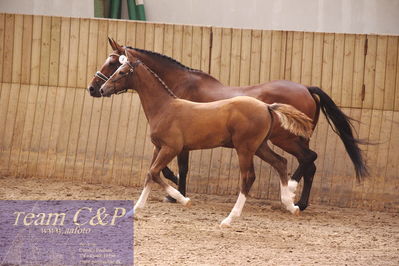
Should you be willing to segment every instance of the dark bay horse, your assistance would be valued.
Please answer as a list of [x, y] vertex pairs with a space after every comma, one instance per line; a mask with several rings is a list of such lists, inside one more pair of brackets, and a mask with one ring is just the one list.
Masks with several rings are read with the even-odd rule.
[[[209, 102], [229, 98], [240, 95], [252, 96], [266, 103], [278, 102], [292, 105], [313, 119], [314, 128], [318, 121], [320, 108], [325, 115], [328, 122], [341, 139], [353, 163], [358, 181], [368, 174], [367, 169], [358, 145], [359, 141], [354, 137], [349, 117], [344, 114], [327, 94], [317, 87], [308, 87], [291, 81], [274, 81], [253, 86], [241, 87], [233, 87], [225, 86], [208, 74], [201, 71], [189, 68], [169, 57], [153, 52], [134, 48], [122, 47], [113, 40], [109, 39], [113, 52], [89, 85], [90, 94], [95, 97], [101, 97], [99, 90], [101, 86], [106, 80], [120, 66], [119, 57], [127, 51], [138, 58], [153, 70], [168, 86], [173, 93], [181, 98], [197, 102]], [[279, 124], [275, 123], [269, 140], [275, 145], [296, 157], [299, 163], [298, 167], [291, 178], [298, 182], [304, 176], [304, 184], [301, 197], [297, 204], [302, 211], [307, 207], [311, 188], [316, 168], [314, 162], [318, 155], [309, 148], [309, 140], [295, 135], [282, 128]], [[188, 167], [188, 152], [184, 151], [178, 157], [179, 177], [178, 182], [180, 192], [185, 196], [186, 178]], [[283, 165], [287, 165], [287, 160], [269, 149], [262, 154], [261, 159], [269, 163], [277, 170]], [[167, 167], [162, 170], [165, 177], [177, 183], [177, 179]]]
[[[204, 103], [197, 103], [178, 98], [156, 74], [136, 57], [127, 51], [127, 57], [119, 56], [122, 64], [102, 86], [100, 92], [104, 97], [134, 89], [138, 94], [145, 114], [149, 123], [151, 140], [155, 147], [152, 162], [141, 195], [134, 208], [135, 212], [144, 206], [151, 189], [151, 184], [154, 182], [162, 186], [169, 195], [184, 205], [190, 204], [190, 200], [160, 178], [160, 173], [173, 158], [184, 151], [222, 147], [230, 147], [236, 150], [238, 157], [240, 169], [240, 192], [237, 200], [230, 214], [222, 221], [221, 226], [229, 226], [234, 218], [240, 215], [251, 187], [255, 179], [253, 160], [254, 155], [259, 152], [259, 148], [266, 146], [274, 120], [279, 120], [282, 127], [292, 133], [308, 140], [313, 130], [312, 120], [304, 114], [290, 105], [275, 103], [270, 105], [249, 96], [239, 96], [232, 98]], [[294, 205], [294, 187], [289, 185], [289, 180], [286, 173], [280, 180], [281, 188], [281, 201], [291, 213], [299, 213], [299, 207]]]

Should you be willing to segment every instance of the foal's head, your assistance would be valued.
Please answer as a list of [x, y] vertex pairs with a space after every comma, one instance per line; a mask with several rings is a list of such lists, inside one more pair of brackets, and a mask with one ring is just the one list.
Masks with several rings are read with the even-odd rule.
[[125, 48], [116, 43], [112, 38], [108, 38], [110, 44], [113, 50], [113, 51], [106, 60], [99, 71], [97, 71], [91, 82], [90, 82], [88, 86], [88, 90], [91, 96], [96, 97], [101, 97], [100, 88], [108, 79], [115, 71], [121, 64], [118, 58], [125, 53]]
[[128, 52], [126, 52], [126, 55], [119, 56], [119, 61], [121, 65], [119, 67], [105, 83], [101, 87], [99, 91], [102, 96], [108, 97], [114, 94], [119, 94], [125, 92], [129, 89], [133, 89], [131, 79], [133, 75], [135, 69], [141, 62], [140, 60], [132, 55]]

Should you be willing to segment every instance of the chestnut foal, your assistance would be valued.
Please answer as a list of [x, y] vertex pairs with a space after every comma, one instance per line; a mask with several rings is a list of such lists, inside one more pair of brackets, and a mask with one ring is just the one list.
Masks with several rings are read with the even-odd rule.
[[[267, 142], [274, 119], [279, 119], [282, 127], [296, 135], [309, 138], [313, 129], [312, 120], [301, 112], [289, 105], [275, 103], [270, 105], [248, 96], [243, 96], [207, 103], [196, 103], [177, 98], [161, 79], [150, 69], [138, 59], [128, 52], [126, 57], [121, 55], [120, 60], [122, 64], [115, 72], [102, 86], [100, 91], [103, 96], [122, 93], [130, 89], [136, 90], [138, 94], [150, 127], [151, 140], [155, 146], [154, 153], [149, 172], [144, 183], [144, 188], [134, 208], [135, 212], [144, 206], [151, 189], [151, 182], [159, 183], [169, 195], [185, 206], [190, 204], [190, 199], [184, 196], [177, 190], [162, 180], [160, 176], [161, 170], [176, 156], [184, 150], [206, 149], [223, 146], [235, 148], [239, 159], [241, 185], [238, 198], [230, 214], [222, 221], [221, 226], [229, 226], [234, 218], [240, 216], [243, 207], [255, 177], [253, 158], [260, 147], [267, 146]], [[291, 213], [298, 213], [299, 209], [294, 203], [294, 186], [289, 185], [288, 177], [286, 173], [281, 179], [281, 201]]]

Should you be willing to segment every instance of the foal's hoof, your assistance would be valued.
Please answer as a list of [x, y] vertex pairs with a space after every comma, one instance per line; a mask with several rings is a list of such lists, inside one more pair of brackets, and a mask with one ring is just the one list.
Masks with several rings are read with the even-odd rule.
[[294, 206], [294, 208], [292, 212], [293, 215], [298, 216], [300, 215], [300, 208], [298, 206]]
[[168, 195], [164, 197], [163, 202], [170, 203], [176, 203], [177, 202], [176, 199], [172, 198], [172, 197]]
[[190, 198], [185, 198], [185, 202], [182, 204], [186, 207], [191, 207], [192, 203], [192, 202]]

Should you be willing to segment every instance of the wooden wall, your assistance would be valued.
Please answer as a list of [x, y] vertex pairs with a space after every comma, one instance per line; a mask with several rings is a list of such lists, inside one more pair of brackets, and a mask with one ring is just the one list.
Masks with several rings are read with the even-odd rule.
[[[399, 69], [398, 36], [394, 36], [250, 30], [109, 20], [5, 14], [0, 14], [0, 169], [1, 175], [50, 177], [80, 181], [141, 185], [149, 165], [153, 147], [148, 137], [147, 123], [136, 94], [129, 93], [104, 99], [91, 97], [85, 89], [95, 72], [102, 64], [110, 51], [106, 36], [114, 37], [120, 43], [169, 55], [188, 66], [208, 72], [228, 85], [247, 85], [278, 79], [286, 79], [323, 88], [346, 113], [359, 121], [355, 126], [361, 139], [368, 140], [379, 144], [363, 147], [372, 176], [360, 185], [356, 182], [353, 168], [341, 142], [322, 117], [312, 139], [311, 147], [319, 154], [311, 201], [316, 203], [384, 210], [399, 210]], [[234, 151], [228, 148], [191, 152], [188, 192], [219, 194], [237, 194], [239, 178], [238, 163]], [[250, 194], [255, 197], [277, 200], [279, 196], [279, 180], [275, 171], [256, 158], [257, 179]], [[276, 148], [278, 152], [289, 158], [289, 173], [293, 172], [298, 164], [294, 159]], [[171, 165], [176, 170], [176, 162]]]

